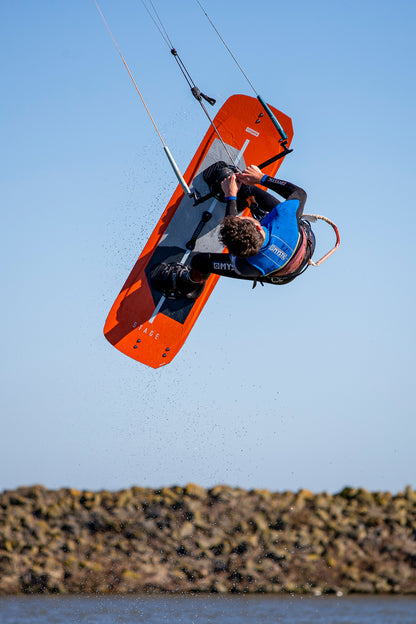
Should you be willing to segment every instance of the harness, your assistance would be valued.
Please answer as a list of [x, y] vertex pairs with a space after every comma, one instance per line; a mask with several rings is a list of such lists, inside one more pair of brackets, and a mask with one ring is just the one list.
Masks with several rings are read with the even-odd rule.
[[253, 288], [255, 288], [258, 282], [262, 284], [267, 283], [278, 285], [282, 285], [288, 283], [297, 277], [307, 269], [310, 263], [315, 247], [316, 241], [310, 223], [302, 218], [299, 223], [301, 238], [296, 251], [290, 261], [281, 269], [264, 276], [253, 281]]

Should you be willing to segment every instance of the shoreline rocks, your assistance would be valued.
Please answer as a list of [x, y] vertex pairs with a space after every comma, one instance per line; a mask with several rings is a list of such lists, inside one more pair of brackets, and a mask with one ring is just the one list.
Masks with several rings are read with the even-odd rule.
[[0, 494], [0, 594], [37, 593], [100, 593], [160, 592], [275, 593], [284, 592], [297, 594], [352, 593], [416, 594], [416, 492], [409, 487], [397, 494], [346, 488], [334, 495], [303, 490], [296, 492], [273, 492], [258, 489], [249, 491], [222, 485], [207, 490], [193, 483], [183, 487], [165, 487], [158, 490], [134, 487], [116, 492], [104, 491], [95, 492], [70, 489], [49, 490], [41, 486], [23, 487]]

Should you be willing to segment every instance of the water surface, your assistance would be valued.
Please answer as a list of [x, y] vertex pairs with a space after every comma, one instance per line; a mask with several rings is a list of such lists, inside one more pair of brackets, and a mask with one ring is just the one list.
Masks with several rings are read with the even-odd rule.
[[36, 596], [0, 597], [0, 624], [125, 624], [147, 623], [158, 624], [166, 622], [170, 624], [314, 624], [416, 624], [416, 597], [341, 597], [235, 596], [158, 596], [137, 595], [112, 597], [62, 597]]

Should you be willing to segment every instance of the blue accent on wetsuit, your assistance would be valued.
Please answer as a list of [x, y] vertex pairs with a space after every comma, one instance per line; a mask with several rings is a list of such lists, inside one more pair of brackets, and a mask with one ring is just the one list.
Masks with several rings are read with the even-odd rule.
[[300, 203], [298, 199], [292, 199], [278, 204], [262, 219], [261, 224], [265, 232], [266, 238], [262, 247], [256, 255], [245, 258], [243, 259], [256, 268], [260, 270], [263, 275], [268, 275], [283, 268], [293, 256], [295, 252], [301, 236], [299, 229], [296, 212]]

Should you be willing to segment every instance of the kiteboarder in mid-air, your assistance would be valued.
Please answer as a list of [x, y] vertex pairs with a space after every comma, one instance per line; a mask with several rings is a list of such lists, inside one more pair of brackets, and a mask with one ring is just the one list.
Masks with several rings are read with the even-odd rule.
[[[215, 105], [215, 99], [204, 94], [195, 84], [152, 3], [152, 12], [145, 7], [168, 46], [195, 98], [211, 123], [183, 176], [180, 171], [155, 121], [98, 5], [94, 0], [97, 8], [161, 142], [166, 156], [179, 183], [112, 306], [105, 322], [104, 333], [108, 341], [127, 356], [154, 368], [167, 364], [176, 356], [204, 307], [220, 275], [261, 283], [284, 284], [294, 279], [310, 264], [317, 267], [339, 247], [339, 235], [335, 224], [321, 215], [303, 215], [306, 192], [296, 186], [273, 178], [286, 155], [292, 152], [293, 127], [290, 117], [272, 106], [258, 93], [224, 41], [225, 46], [251, 86], [256, 97], [239, 94], [230, 96], [212, 119], [205, 104]], [[334, 247], [316, 262], [311, 259], [315, 242], [309, 223], [319, 219], [326, 221], [333, 227], [337, 239]], [[265, 189], [277, 192], [284, 200], [279, 200]], [[216, 197], [207, 204], [203, 202]]]
[[[209, 168], [204, 176], [211, 189], [220, 184], [226, 206], [225, 217], [220, 225], [219, 238], [228, 249], [228, 253], [195, 253], [189, 266], [179, 263], [162, 263], [153, 269], [152, 282], [154, 288], [170, 294], [172, 298], [196, 299], [203, 290], [205, 281], [211, 273], [241, 279], [279, 284], [289, 283], [307, 268], [315, 246], [315, 239], [309, 224], [302, 216], [307, 195], [305, 191], [292, 183], [266, 176], [256, 165], [250, 165], [241, 173], [237, 173], [222, 161]], [[260, 184], [278, 194], [286, 200], [282, 202], [256, 185]], [[246, 207], [250, 207], [251, 217], [241, 214]]]

